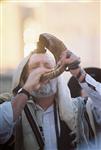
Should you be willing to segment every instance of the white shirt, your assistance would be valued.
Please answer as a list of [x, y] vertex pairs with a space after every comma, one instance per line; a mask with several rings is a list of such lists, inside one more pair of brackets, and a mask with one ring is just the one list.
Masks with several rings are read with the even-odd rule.
[[0, 144], [3, 143], [4, 143], [9, 139], [13, 132], [14, 123], [13, 120], [13, 112], [11, 104], [11, 102], [5, 102], [2, 104], [0, 104]]
[[96, 91], [101, 95], [101, 83], [98, 82], [93, 78], [89, 75], [87, 74], [85, 79], [87, 83], [88, 83], [94, 87], [95, 87]]
[[43, 130], [43, 134], [45, 142], [45, 146], [44, 150], [57, 150], [57, 147], [56, 134], [55, 128], [54, 115], [53, 105], [51, 106], [45, 111], [39, 106], [37, 104], [36, 115], [38, 122], [39, 126], [41, 126]]
[[[53, 105], [51, 106], [45, 111], [39, 106], [37, 104], [36, 109], [36, 116], [38, 121], [38, 125], [43, 128], [43, 134], [44, 138], [45, 146], [44, 150], [57, 150], [57, 146], [56, 135], [55, 129], [54, 114]], [[0, 105], [0, 144], [4, 143], [9, 139], [13, 132], [13, 128], [15, 123], [13, 123], [13, 112], [11, 104], [11, 102], [4, 102], [4, 103]]]

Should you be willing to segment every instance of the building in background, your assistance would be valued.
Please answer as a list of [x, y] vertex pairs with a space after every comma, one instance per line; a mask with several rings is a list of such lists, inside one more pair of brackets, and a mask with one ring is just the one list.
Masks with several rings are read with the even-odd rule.
[[100, 40], [100, 1], [91, 0], [90, 2], [86, 0], [85, 3], [81, 0], [78, 2], [50, 2], [47, 0], [47, 2], [43, 1], [44, 2], [29, 2], [26, 0], [24, 0], [24, 3], [15, 1], [4, 0], [0, 2], [0, 39], [0, 72], [1, 76], [0, 81], [0, 93], [6, 91], [4, 92], [11, 90], [11, 85], [12, 75], [20, 60], [36, 47], [36, 43], [38, 39], [40, 33], [47, 32], [52, 34], [60, 38], [66, 44], [68, 48], [81, 57], [82, 61], [82, 67], [96, 67], [101, 68], [101, 60], [100, 55], [101, 57]]

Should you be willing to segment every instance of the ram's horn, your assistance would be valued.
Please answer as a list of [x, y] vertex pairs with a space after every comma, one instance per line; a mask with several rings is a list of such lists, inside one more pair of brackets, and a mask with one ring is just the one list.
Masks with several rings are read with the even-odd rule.
[[44, 34], [40, 34], [38, 43], [37, 44], [37, 53], [45, 53], [46, 49], [44, 48], [46, 48], [52, 52], [55, 57], [56, 61], [56, 63], [59, 59], [61, 55], [61, 53], [67, 49], [63, 42], [54, 36], [50, 34], [46, 33], [42, 33]]
[[[71, 52], [69, 51], [63, 42], [56, 37], [52, 35], [47, 33], [44, 33], [40, 35], [39, 38], [39, 42], [38, 40], [36, 52], [39, 53], [44, 53], [46, 52], [46, 48], [52, 52], [56, 60], [56, 62], [58, 62], [62, 53], [65, 51], [66, 51], [67, 55], [67, 57], [70, 57]], [[41, 76], [41, 80], [53, 79], [54, 78], [58, 76], [65, 71], [65, 70], [67, 66], [56, 65], [56, 67], [52, 69], [53, 70], [48, 73], [46, 73]], [[78, 60], [76, 63], [79, 64]]]

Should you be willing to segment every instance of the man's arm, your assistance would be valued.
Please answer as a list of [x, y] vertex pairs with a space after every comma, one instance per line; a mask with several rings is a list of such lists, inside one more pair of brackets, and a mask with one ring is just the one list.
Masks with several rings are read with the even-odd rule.
[[12, 100], [13, 115], [13, 120], [15, 121], [19, 116], [24, 108], [26, 104], [28, 99], [28, 95], [30, 95], [32, 91], [34, 91], [40, 88], [40, 85], [41, 87], [43, 83], [40, 82], [40, 78], [42, 74], [50, 70], [48, 69], [43, 68], [40, 68], [36, 69], [30, 73], [28, 77], [26, 82], [22, 88], [22, 90], [23, 88], [25, 92], [23, 93], [19, 93], [15, 96], [13, 102]]
[[101, 83], [98, 82], [89, 75], [82, 69], [80, 77], [78, 78], [77, 78], [78, 74], [78, 73], [81, 69], [81, 68], [76, 69], [78, 70], [74, 69], [76, 70], [71, 70], [72, 75], [75, 76], [78, 80], [83, 89], [84, 89], [90, 98], [91, 98], [92, 102], [91, 108], [93, 112], [93, 114], [98, 125], [99, 124], [101, 127]]
[[[95, 114], [95, 118], [100, 125], [101, 125], [101, 83], [99, 83], [95, 80], [89, 75], [86, 73], [84, 69], [79, 66], [75, 65], [74, 68], [74, 69], [69, 68], [70, 73], [78, 80], [82, 87], [86, 92], [88, 95], [92, 100], [92, 109]], [[80, 60], [81, 59], [74, 54], [70, 54], [72, 55], [68, 58], [67, 59], [66, 52], [62, 58], [61, 57], [60, 63], [64, 65], [65, 64], [70, 64], [76, 61], [76, 60]]]
[[[20, 115], [26, 104], [28, 99], [28, 95], [25, 93], [19, 93], [14, 97], [13, 97], [11, 101], [2, 103], [1, 105], [0, 103], [0, 144], [2, 144], [8, 141], [11, 136], [13, 132], [13, 128], [17, 119]], [[26, 82], [22, 88], [28, 92], [30, 95], [33, 90], [37, 90], [43, 83], [40, 83], [40, 76], [44, 73], [50, 70], [48, 69], [42, 68], [34, 70], [30, 73]]]

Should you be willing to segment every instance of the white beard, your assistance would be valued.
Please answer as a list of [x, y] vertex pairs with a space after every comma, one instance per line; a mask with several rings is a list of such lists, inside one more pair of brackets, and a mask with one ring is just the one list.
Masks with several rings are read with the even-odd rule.
[[39, 90], [35, 91], [32, 92], [31, 95], [37, 98], [45, 98], [51, 96], [55, 94], [57, 90], [57, 81], [58, 80], [54, 79], [52, 80], [48, 83], [43, 85]]

